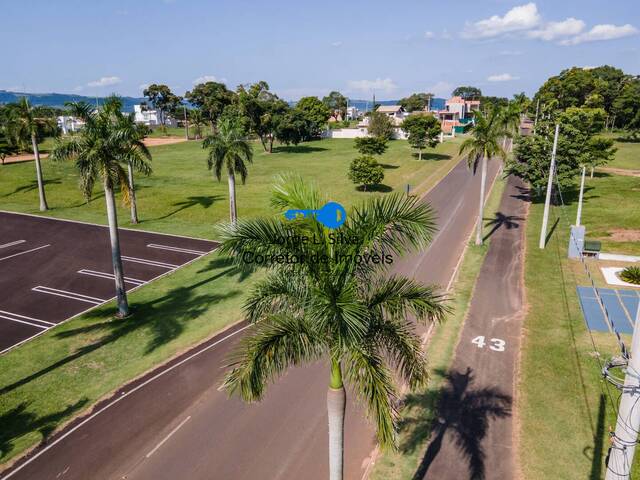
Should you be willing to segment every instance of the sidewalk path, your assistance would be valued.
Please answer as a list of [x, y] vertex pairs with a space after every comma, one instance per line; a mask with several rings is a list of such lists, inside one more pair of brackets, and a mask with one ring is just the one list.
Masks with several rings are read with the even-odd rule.
[[524, 221], [528, 206], [525, 185], [516, 177], [509, 177], [496, 219], [496, 229], [491, 235], [491, 242], [479, 276], [451, 369], [448, 373], [440, 403], [437, 422], [429, 445], [415, 478], [439, 480], [492, 479], [508, 480], [516, 477], [516, 451], [514, 447], [514, 424], [511, 407], [514, 402], [522, 323], [524, 315], [524, 295], [523, 274], [525, 231]]

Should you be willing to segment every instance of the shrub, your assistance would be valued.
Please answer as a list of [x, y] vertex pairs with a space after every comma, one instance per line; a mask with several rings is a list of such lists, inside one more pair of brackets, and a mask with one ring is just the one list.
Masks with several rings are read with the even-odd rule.
[[362, 156], [353, 160], [349, 167], [348, 177], [353, 183], [363, 185], [365, 191], [367, 190], [367, 186], [370, 185], [378, 184], [384, 179], [384, 172], [382, 166], [379, 165], [372, 156]]
[[394, 130], [393, 123], [392, 125], [391, 121], [388, 116], [383, 113], [375, 111], [371, 113], [369, 121], [368, 130], [369, 134], [375, 137], [380, 137], [389, 140], [392, 138]]
[[620, 272], [620, 278], [626, 282], [640, 285], [640, 267], [633, 266], [629, 266], [624, 269]]
[[361, 137], [355, 139], [354, 147], [358, 150], [360, 154], [364, 156], [371, 155], [381, 155], [386, 151], [387, 147], [387, 142], [386, 138], [380, 137]]

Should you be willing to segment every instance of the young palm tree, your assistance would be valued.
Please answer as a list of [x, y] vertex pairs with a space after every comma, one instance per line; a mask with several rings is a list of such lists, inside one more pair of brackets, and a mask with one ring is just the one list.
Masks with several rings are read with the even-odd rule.
[[129, 164], [134, 169], [144, 174], [152, 172], [149, 163], [150, 157], [148, 151], [132, 140], [127, 128], [122, 126], [121, 102], [116, 96], [106, 100], [102, 109], [94, 112], [94, 107], [84, 102], [69, 104], [72, 114], [85, 122], [83, 129], [76, 135], [70, 138], [56, 143], [51, 155], [52, 160], [74, 160], [80, 174], [80, 185], [87, 202], [91, 197], [95, 181], [102, 180], [107, 211], [119, 318], [129, 314], [120, 249], [114, 190], [119, 187], [126, 203], [130, 203], [130, 186], [125, 169]]
[[201, 109], [192, 109], [189, 114], [189, 118], [188, 122], [191, 127], [193, 127], [194, 134], [195, 140], [201, 139], [203, 126], [205, 125], [205, 120]]
[[515, 100], [499, 110], [499, 122], [501, 127], [504, 131], [504, 135], [502, 145], [503, 150], [507, 151], [507, 140], [512, 137], [518, 134], [520, 125], [521, 107]]
[[239, 174], [244, 185], [248, 173], [245, 162], [252, 163], [253, 151], [251, 145], [244, 137], [241, 129], [237, 122], [230, 118], [222, 118], [217, 125], [217, 132], [204, 139], [203, 148], [209, 148], [207, 163], [209, 169], [214, 171], [216, 177], [220, 182], [223, 167], [227, 169], [230, 201], [230, 217], [232, 224], [237, 221], [235, 182], [235, 175]]
[[38, 147], [38, 134], [44, 129], [52, 131], [56, 129], [55, 119], [46, 117], [38, 117], [34, 111], [30, 106], [26, 97], [22, 97], [18, 103], [11, 120], [14, 135], [18, 138], [29, 138], [31, 143], [35, 159], [36, 172], [36, 176], [38, 187], [40, 206], [39, 207], [42, 212], [48, 210], [48, 205], [46, 199], [39, 148]]
[[[301, 218], [288, 221], [283, 218], [246, 220], [221, 226], [222, 251], [233, 256], [240, 265], [259, 256], [274, 259], [285, 257], [290, 263], [267, 263], [268, 274], [254, 288], [244, 306], [246, 317], [254, 326], [232, 357], [224, 383], [230, 393], [237, 392], [247, 402], [262, 400], [267, 384], [291, 367], [325, 358], [330, 364], [327, 404], [329, 424], [330, 480], [341, 480], [343, 475], [344, 419], [346, 400], [344, 381], [348, 381], [365, 404], [376, 428], [378, 440], [382, 446], [396, 446], [397, 392], [392, 369], [397, 369], [400, 376], [411, 388], [423, 385], [427, 378], [425, 358], [411, 315], [420, 323], [441, 320], [447, 311], [443, 298], [434, 288], [401, 276], [389, 275], [385, 266], [388, 260], [413, 248], [423, 248], [429, 243], [435, 231], [434, 215], [430, 207], [413, 197], [391, 195], [373, 199], [351, 210], [340, 230], [328, 230], [313, 218]], [[290, 209], [320, 208], [324, 203], [319, 193], [299, 179], [283, 179], [277, 184], [272, 203], [280, 210]], [[348, 242], [335, 242], [330, 235], [342, 233]], [[314, 242], [296, 242], [303, 236], [313, 238]]]
[[506, 154], [500, 143], [500, 137], [506, 134], [501, 123], [498, 111], [492, 109], [485, 114], [478, 112], [475, 113], [475, 124], [470, 133], [471, 137], [464, 140], [459, 149], [459, 153], [466, 155], [469, 166], [476, 165], [479, 160], [481, 163], [481, 185], [480, 192], [479, 211], [476, 229], [476, 236], [475, 245], [482, 245], [483, 241], [483, 215], [485, 198], [487, 167], [487, 161], [497, 155], [505, 159]]

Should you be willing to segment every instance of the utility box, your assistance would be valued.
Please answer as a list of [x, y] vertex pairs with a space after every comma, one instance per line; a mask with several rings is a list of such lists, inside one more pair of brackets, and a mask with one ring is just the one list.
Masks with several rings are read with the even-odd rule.
[[572, 225], [571, 228], [571, 232], [569, 240], [568, 257], [574, 259], [579, 259], [584, 250], [585, 234], [585, 227]]

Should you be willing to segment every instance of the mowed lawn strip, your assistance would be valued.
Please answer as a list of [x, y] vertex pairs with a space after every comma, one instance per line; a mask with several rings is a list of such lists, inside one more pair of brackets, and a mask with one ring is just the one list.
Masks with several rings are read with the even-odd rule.
[[[520, 434], [521, 438], [520, 461], [525, 479], [555, 478], [570, 479], [600, 479], [603, 475], [609, 428], [615, 428], [614, 404], [617, 408], [618, 392], [603, 381], [597, 356], [585, 325], [576, 292], [576, 285], [587, 286], [589, 282], [581, 264], [566, 258], [569, 236], [567, 222], [575, 222], [577, 192], [564, 195], [568, 205], [563, 215], [561, 207], [553, 207], [549, 226], [558, 223], [545, 250], [539, 250], [538, 245], [543, 207], [540, 199], [531, 206], [527, 230], [527, 248], [525, 274], [528, 306], [523, 343], [521, 375], [519, 387], [521, 395], [518, 407], [521, 421]], [[598, 237], [613, 228], [640, 228], [638, 204], [640, 200], [639, 181], [631, 177], [596, 173], [596, 178], [587, 180], [583, 218], [588, 238]], [[594, 341], [603, 361], [619, 353], [614, 336], [608, 333], [594, 333]], [[603, 251], [621, 253], [640, 253], [640, 242], [612, 242], [607, 240], [603, 242]], [[599, 285], [603, 285], [598, 262], [587, 262]], [[639, 472], [637, 460], [634, 471]]]
[[[279, 174], [294, 172], [311, 181], [315, 181], [330, 199], [348, 206], [375, 195], [382, 195], [390, 191], [404, 191], [407, 183], [415, 187], [436, 173], [441, 177], [447, 170], [442, 166], [453, 165], [460, 141], [457, 137], [424, 152], [423, 161], [418, 161], [407, 142], [399, 140], [389, 142], [388, 151], [378, 159], [385, 169], [385, 178], [378, 192], [360, 192], [347, 178], [348, 165], [359, 153], [353, 148], [354, 140], [330, 139], [306, 143], [296, 146], [276, 146], [272, 154], [265, 153], [259, 143], [254, 144], [254, 163], [248, 167], [249, 173], [246, 185], [237, 184], [238, 217], [252, 217], [274, 214], [268, 203], [274, 177]], [[153, 173], [150, 177], [136, 176], [138, 211], [141, 222], [136, 226], [130, 225], [128, 209], [119, 203], [119, 226], [212, 239], [215, 235], [213, 227], [216, 222], [229, 218], [228, 188], [225, 171], [221, 183], [216, 180], [206, 166], [206, 153], [198, 140], [151, 148]], [[47, 197], [51, 210], [44, 215], [103, 224], [106, 220], [103, 194], [98, 185], [90, 204], [85, 203], [78, 187], [78, 176], [73, 163], [56, 163], [46, 159], [43, 163]], [[28, 162], [0, 165], [0, 209], [39, 214], [33, 163]]]
[[213, 253], [129, 295], [133, 316], [120, 320], [114, 318], [115, 306], [112, 302], [56, 327], [22, 346], [0, 357], [0, 465], [42, 441], [58, 427], [77, 415], [86, 411], [97, 401], [113, 392], [122, 385], [241, 319], [241, 306], [245, 293], [257, 275], [249, 277], [239, 272], [226, 261]]
[[[439, 391], [443, 385], [444, 376], [453, 360], [453, 356], [471, 300], [475, 284], [490, 243], [490, 239], [482, 246], [476, 246], [472, 240], [468, 245], [450, 295], [453, 311], [441, 325], [436, 326], [426, 348], [431, 377], [429, 385], [425, 390], [410, 394], [411, 404], [403, 409], [400, 423], [399, 452], [384, 452], [376, 462], [371, 475], [371, 480], [412, 480], [426, 451], [439, 395]], [[506, 184], [505, 180], [498, 177], [486, 205], [485, 228], [491, 228], [488, 224], [499, 209], [500, 201]]]

